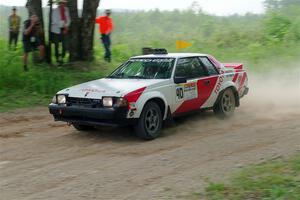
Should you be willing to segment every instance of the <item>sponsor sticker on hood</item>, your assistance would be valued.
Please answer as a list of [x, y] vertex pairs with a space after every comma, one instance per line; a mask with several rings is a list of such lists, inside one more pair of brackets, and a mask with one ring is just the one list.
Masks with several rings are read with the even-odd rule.
[[95, 89], [85, 88], [87, 89], [81, 89], [82, 92], [88, 92], [90, 93], [95, 92], [100, 93], [104, 93], [107, 91], [103, 90]]

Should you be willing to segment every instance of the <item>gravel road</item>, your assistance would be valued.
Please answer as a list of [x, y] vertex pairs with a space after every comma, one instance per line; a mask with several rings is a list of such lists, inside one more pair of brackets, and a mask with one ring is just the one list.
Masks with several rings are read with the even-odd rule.
[[149, 142], [141, 141], [134, 136], [131, 128], [101, 128], [96, 131], [84, 133], [79, 132], [63, 123], [55, 123], [45, 107], [17, 110], [13, 112], [0, 114], [0, 200], [29, 199], [72, 200], [87, 199], [181, 199], [194, 192], [201, 192], [209, 180], [215, 181], [224, 180], [242, 167], [272, 159], [288, 156], [300, 151], [300, 90], [299, 77], [296, 72], [294, 79], [286, 78], [278, 79], [273, 77], [266, 80], [263, 76], [250, 82], [251, 91], [249, 95], [243, 99], [233, 118], [226, 120], [217, 119], [212, 112], [205, 112], [194, 114], [188, 117], [176, 120], [176, 125], [171, 127], [165, 127], [161, 138]]

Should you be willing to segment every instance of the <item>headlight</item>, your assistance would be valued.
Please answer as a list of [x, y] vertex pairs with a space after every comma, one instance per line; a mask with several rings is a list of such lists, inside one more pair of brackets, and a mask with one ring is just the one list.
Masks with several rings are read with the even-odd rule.
[[128, 101], [126, 99], [122, 98], [118, 98], [116, 101], [115, 106], [118, 107], [127, 107], [128, 105]]
[[57, 104], [57, 101], [56, 94], [52, 99], [51, 103], [56, 104]]
[[113, 101], [112, 97], [103, 97], [102, 102], [104, 107], [112, 107], [113, 105]]
[[66, 96], [64, 95], [57, 95], [57, 103], [60, 104], [66, 104]]

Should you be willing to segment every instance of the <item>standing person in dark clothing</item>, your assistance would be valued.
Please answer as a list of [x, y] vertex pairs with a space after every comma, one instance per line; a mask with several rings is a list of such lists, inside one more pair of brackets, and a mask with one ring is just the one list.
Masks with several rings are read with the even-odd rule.
[[18, 41], [18, 39], [20, 27], [21, 18], [16, 14], [16, 7], [13, 7], [12, 9], [12, 13], [9, 17], [8, 19], [9, 29], [9, 49], [11, 49], [11, 46], [13, 42], [14, 44], [14, 49], [15, 51]]
[[43, 32], [41, 25], [37, 16], [36, 15], [32, 15], [30, 19], [29, 19], [24, 22], [23, 41], [24, 54], [23, 57], [24, 71], [28, 71], [28, 65], [27, 67], [28, 61], [28, 56], [29, 52], [35, 51], [38, 47], [40, 55], [40, 60], [43, 60], [44, 58], [44, 46], [41, 40], [41, 35]]
[[[63, 65], [63, 60], [65, 56], [67, 49], [67, 39], [69, 31], [69, 27], [71, 22], [69, 11], [69, 10], [66, 6], [67, 1], [65, 0], [59, 0], [58, 3], [59, 4], [57, 8], [53, 10], [52, 17], [51, 31], [52, 37], [52, 41], [55, 45], [55, 52], [56, 60], [59, 65]], [[62, 51], [60, 54], [59, 50], [59, 46], [60, 42], [62, 45]]]
[[110, 36], [113, 30], [113, 21], [111, 17], [111, 10], [107, 10], [105, 11], [106, 15], [104, 16], [100, 16], [100, 17], [96, 19], [95, 23], [98, 24], [99, 24], [99, 33], [101, 34], [101, 38], [103, 45], [105, 49], [105, 53], [104, 58], [107, 62], [111, 62], [111, 52], [110, 48], [111, 44], [111, 40]]

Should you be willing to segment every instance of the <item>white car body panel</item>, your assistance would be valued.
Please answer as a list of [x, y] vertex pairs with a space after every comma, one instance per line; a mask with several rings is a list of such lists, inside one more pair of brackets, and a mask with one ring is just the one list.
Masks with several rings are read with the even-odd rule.
[[62, 90], [57, 94], [67, 94], [71, 97], [99, 99], [102, 99], [102, 97], [111, 97], [109, 96], [121, 97], [132, 91], [136, 90], [143, 87], [147, 87], [164, 81], [165, 80], [153, 80], [131, 79], [114, 79], [105, 78], [97, 80], [96, 80], [81, 84]]

